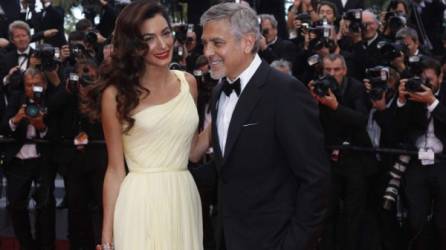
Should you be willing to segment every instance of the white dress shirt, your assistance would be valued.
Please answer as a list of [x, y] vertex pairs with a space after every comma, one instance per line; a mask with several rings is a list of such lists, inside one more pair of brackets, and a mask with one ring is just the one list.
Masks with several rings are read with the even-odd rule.
[[[40, 155], [37, 150], [36, 144], [31, 143], [29, 144], [24, 144], [20, 150], [16, 155], [17, 158], [23, 160], [32, 159], [40, 157]], [[32, 139], [36, 138], [37, 134], [36, 128], [32, 125], [30, 123], [27, 127], [27, 131], [26, 138], [28, 139]], [[10, 118], [9, 123], [10, 129], [14, 132], [17, 128], [12, 121]], [[40, 137], [41, 138], [42, 138], [46, 135], [47, 131], [47, 129], [43, 130], [45, 131], [39, 133]]]
[[[229, 97], [222, 91], [219, 98], [218, 107], [217, 119], [216, 123], [220, 146], [222, 155], [224, 155], [227, 136], [228, 130], [232, 116], [234, 110], [238, 102], [239, 96], [238, 97], [234, 90]], [[256, 54], [253, 60], [249, 66], [240, 74], [240, 76], [233, 81], [227, 79], [230, 84], [234, 82], [239, 78], [241, 87], [240, 95], [242, 95], [244, 89], [252, 77], [259, 67], [261, 63], [260, 57]]]

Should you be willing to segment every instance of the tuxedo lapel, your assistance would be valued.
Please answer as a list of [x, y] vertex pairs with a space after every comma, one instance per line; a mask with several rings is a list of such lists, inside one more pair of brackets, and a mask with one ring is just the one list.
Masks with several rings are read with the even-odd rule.
[[248, 83], [245, 88], [241, 94], [239, 99], [235, 107], [230, 123], [228, 130], [226, 145], [225, 144], [224, 162], [228, 158], [241, 131], [243, 123], [248, 120], [250, 116], [252, 111], [258, 102], [261, 96], [261, 92], [260, 87], [265, 83], [266, 77], [269, 72], [269, 66], [263, 61], [256, 72]]
[[212, 125], [212, 132], [213, 144], [213, 148], [215, 152], [215, 156], [216, 156], [219, 163], [222, 159], [222, 152], [220, 146], [220, 142], [218, 134], [217, 122], [217, 118], [219, 101], [222, 90], [223, 85], [221, 82], [214, 88], [213, 92], [213, 96], [211, 109]]

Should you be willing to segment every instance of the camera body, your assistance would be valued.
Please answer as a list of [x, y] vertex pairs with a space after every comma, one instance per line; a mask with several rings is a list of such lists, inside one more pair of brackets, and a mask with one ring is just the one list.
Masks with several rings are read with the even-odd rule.
[[37, 59], [38, 57], [41, 61], [41, 66], [40, 64], [41, 71], [51, 71], [55, 70], [58, 64], [58, 63], [55, 59], [55, 53], [56, 49], [52, 46], [48, 44], [41, 44], [36, 47], [36, 48], [33, 54]]
[[423, 92], [424, 90], [422, 87], [422, 85], [424, 85], [430, 88], [431, 86], [431, 84], [429, 82], [422, 78], [418, 76], [415, 76], [408, 79], [405, 85], [405, 90], [409, 92]]
[[389, 78], [389, 68], [387, 67], [381, 66], [377, 66], [375, 67], [366, 69], [366, 79], [368, 79], [372, 87], [368, 94], [369, 94], [370, 99], [376, 101], [376, 100], [380, 100], [382, 98], [383, 94], [387, 92], [389, 88], [387, 82]]
[[391, 11], [393, 12], [387, 12], [384, 18], [386, 25], [390, 30], [391, 34], [396, 34], [401, 28], [405, 27], [407, 23], [407, 19], [406, 16], [400, 13]]
[[300, 20], [301, 22], [301, 27], [297, 30], [300, 35], [300, 32], [304, 32], [308, 31], [312, 24], [311, 17], [308, 13], [304, 12], [302, 13], [296, 14], [295, 19], [296, 20]]
[[354, 33], [358, 33], [362, 31], [365, 28], [362, 22], [362, 9], [350, 9], [344, 13], [342, 18], [345, 20], [346, 20], [350, 21], [349, 30], [350, 32]]
[[384, 60], [389, 61], [391, 61], [398, 57], [400, 57], [402, 52], [405, 50], [405, 45], [400, 41], [392, 42], [382, 41], [377, 44], [377, 47]]
[[26, 106], [25, 111], [26, 115], [33, 118], [38, 116], [41, 112], [45, 112], [45, 108], [42, 101], [43, 96], [44, 92], [44, 88], [40, 86], [33, 86], [33, 96], [32, 98], [27, 100], [26, 102]]
[[330, 89], [333, 91], [331, 92], [335, 92], [338, 86], [337, 83], [336, 79], [332, 76], [330, 75], [323, 75], [317, 79], [313, 82], [314, 92], [314, 93], [320, 97], [324, 97], [328, 95]]

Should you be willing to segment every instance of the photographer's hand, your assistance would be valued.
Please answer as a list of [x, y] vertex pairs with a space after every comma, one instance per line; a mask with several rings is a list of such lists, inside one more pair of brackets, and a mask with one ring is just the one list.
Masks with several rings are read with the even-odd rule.
[[61, 81], [58, 74], [58, 67], [56, 67], [56, 69], [52, 71], [45, 71], [45, 75], [47, 76], [49, 82], [55, 87], [57, 87], [61, 82]]
[[44, 38], [49, 38], [53, 37], [59, 32], [58, 29], [47, 29], [49, 30], [45, 30], [43, 34]]
[[27, 117], [26, 114], [25, 109], [26, 111], [26, 105], [22, 105], [22, 106], [13, 118], [11, 118], [11, 122], [12, 122], [14, 126], [16, 126], [20, 123], [22, 119]]
[[317, 95], [314, 91], [314, 81], [312, 80], [307, 84], [308, 90], [309, 88], [310, 93], [315, 100], [315, 101], [319, 103], [320, 102]]
[[104, 7], [108, 4], [108, 1], [106, 0], [100, 0], [100, 4]]
[[367, 94], [369, 91], [370, 93], [371, 88], [372, 90], [372, 85], [371, 85], [369, 80], [367, 79], [363, 79], [363, 83], [366, 89]]
[[45, 131], [47, 127], [45, 123], [44, 124], [43, 114], [41, 113], [39, 113], [39, 115], [35, 117], [28, 117], [29, 120], [32, 126], [33, 125], [39, 132], [43, 132]]
[[328, 91], [328, 95], [321, 98], [319, 96], [318, 98], [321, 104], [322, 104], [328, 107], [333, 110], [335, 110], [338, 108], [339, 104], [336, 97], [331, 90], [330, 88]]
[[16, 67], [12, 67], [9, 71], [8, 75], [7, 76], [8, 78], [12, 75], [18, 70], [19, 70], [19, 66], [14, 66]]
[[8, 46], [9, 45], [9, 41], [8, 40], [4, 38], [0, 38], [0, 48], [4, 48]]
[[413, 101], [421, 103], [425, 103], [427, 105], [431, 105], [436, 99], [436, 98], [433, 93], [431, 88], [426, 87], [428, 86], [422, 85], [421, 86], [424, 91], [420, 92], [415, 92], [408, 94], [410, 95], [409, 99]]
[[399, 104], [404, 105], [406, 103], [407, 99], [406, 97], [410, 95], [411, 94], [407, 91], [406, 90], [405, 86], [407, 82], [408, 79], [402, 79], [401, 78], [400, 83], [398, 90], [399, 94], [398, 99]]

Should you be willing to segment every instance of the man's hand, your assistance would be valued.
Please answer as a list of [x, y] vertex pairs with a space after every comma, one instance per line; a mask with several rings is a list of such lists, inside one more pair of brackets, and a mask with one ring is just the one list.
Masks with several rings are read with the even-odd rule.
[[422, 92], [410, 92], [409, 95], [409, 100], [416, 101], [414, 102], [424, 103], [427, 105], [431, 105], [436, 99], [436, 98], [433, 93], [431, 88], [429, 88], [423, 84], [423, 85], [420, 86], [424, 89], [423, 90]]
[[267, 45], [265, 37], [262, 35], [260, 40], [259, 43], [259, 47], [261, 51], [265, 50], [267, 47]]
[[406, 103], [407, 99], [408, 98], [405, 98], [411, 94], [407, 91], [406, 90], [405, 86], [408, 80], [409, 79], [401, 79], [398, 91], [399, 92], [398, 101], [403, 104]]
[[108, 1], [106, 0], [100, 0], [100, 3], [103, 7], [107, 5], [108, 3]]
[[49, 38], [53, 37], [59, 32], [58, 29], [47, 29], [49, 30], [45, 30], [43, 34], [43, 35], [45, 38]]
[[21, 122], [21, 120], [27, 117], [26, 114], [25, 109], [26, 111], [26, 105], [22, 105], [22, 106], [16, 114], [12, 119], [12, 123], [16, 126]]
[[44, 124], [43, 114], [41, 113], [39, 113], [39, 115], [35, 117], [28, 117], [29, 120], [31, 125], [33, 125], [39, 132], [43, 132], [47, 127], [45, 123]]
[[13, 74], [18, 70], [19, 70], [19, 66], [14, 66], [16, 67], [12, 67], [9, 71], [8, 76], [9, 77]]
[[60, 83], [61, 81], [58, 74], [58, 67], [52, 71], [45, 71], [45, 75], [47, 76], [49, 82], [55, 87], [57, 87]]
[[406, 66], [404, 60], [404, 55], [402, 51], [399, 57], [397, 57], [391, 61], [391, 66], [395, 67], [398, 71], [399, 72], [403, 72], [405, 70]]
[[4, 48], [8, 46], [9, 45], [9, 41], [8, 40], [4, 38], [0, 38], [0, 48]]
[[324, 105], [328, 107], [333, 110], [335, 110], [337, 109], [339, 104], [336, 97], [331, 90], [330, 88], [328, 91], [328, 95], [323, 97], [321, 97], [317, 96], [319, 102]]

